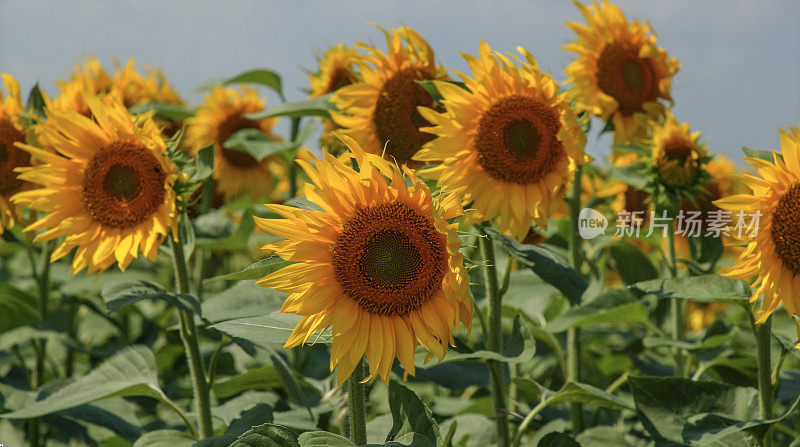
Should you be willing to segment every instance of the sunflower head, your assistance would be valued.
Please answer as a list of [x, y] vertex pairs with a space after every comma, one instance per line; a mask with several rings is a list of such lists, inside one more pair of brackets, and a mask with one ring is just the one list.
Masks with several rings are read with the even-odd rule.
[[672, 188], [688, 188], [698, 183], [703, 172], [703, 166], [707, 160], [707, 150], [699, 141], [700, 132], [691, 132], [688, 122], [680, 124], [670, 113], [662, 124], [654, 123], [651, 128], [652, 136], [652, 154], [654, 167], [660, 181], [665, 185]]
[[15, 168], [31, 166], [31, 158], [29, 153], [20, 149], [15, 145], [25, 142], [27, 130], [22, 119], [23, 107], [21, 100], [19, 84], [16, 79], [5, 73], [0, 74], [7, 94], [5, 98], [0, 90], [0, 235], [5, 229], [13, 227], [17, 214], [17, 207], [12, 206], [9, 201], [10, 197], [17, 192], [28, 188], [30, 184], [18, 178]]
[[160, 244], [169, 230], [177, 232], [176, 196], [173, 187], [179, 176], [177, 168], [164, 154], [166, 147], [159, 130], [149, 115], [131, 116], [120, 102], [104, 101], [89, 92], [85, 92], [84, 102], [88, 105], [91, 119], [75, 111], [49, 111], [48, 121], [37, 125], [39, 147], [17, 143], [17, 147], [24, 149], [42, 163], [32, 167], [17, 169], [21, 179], [42, 187], [21, 192], [12, 197], [12, 202], [45, 213], [44, 217], [28, 226], [25, 231], [39, 231], [34, 241], [64, 237], [52, 254], [53, 262], [76, 248], [72, 264], [73, 274], [85, 268], [89, 273], [105, 270], [116, 261], [122, 270], [141, 253], [154, 261]]
[[[289, 348], [304, 343], [317, 332], [330, 327], [333, 339], [330, 368], [337, 368], [337, 380], [340, 384], [349, 377], [356, 364], [366, 355], [371, 375], [379, 375], [387, 382], [393, 361], [398, 358], [406, 373], [414, 375], [414, 352], [418, 342], [429, 351], [429, 355], [442, 359], [453, 340], [452, 333], [461, 323], [469, 329], [472, 318], [472, 303], [468, 289], [468, 279], [459, 250], [461, 242], [457, 232], [458, 224], [447, 221], [463, 213], [458, 199], [446, 193], [433, 197], [429, 189], [406, 168], [402, 171], [377, 155], [365, 153], [352, 138], [341, 136], [351, 151], [338, 158], [326, 154], [323, 159], [297, 160], [313, 183], [306, 185], [305, 196], [320, 208], [309, 210], [277, 205], [264, 205], [286, 219], [255, 219], [261, 228], [286, 240], [264, 246], [265, 250], [295, 263], [263, 278], [257, 284], [291, 293], [280, 310], [303, 316], [285, 345]], [[351, 160], [359, 167], [353, 170]]]
[[57, 81], [57, 85], [60, 91], [59, 96], [55, 98], [48, 108], [59, 111], [72, 110], [87, 116], [90, 111], [89, 107], [85, 100], [84, 90], [96, 95], [103, 95], [109, 92], [112, 87], [112, 77], [102, 66], [98, 59], [94, 58], [86, 58], [83, 65], [76, 64], [73, 72], [68, 80]]
[[540, 72], [533, 56], [519, 47], [523, 59], [494, 52], [482, 41], [478, 57], [465, 55], [474, 77], [462, 76], [466, 89], [447, 82], [434, 81], [443, 99], [444, 113], [420, 106], [420, 114], [434, 126], [423, 129], [438, 137], [426, 144], [413, 159], [425, 162], [440, 162], [440, 165], [420, 171], [420, 175], [436, 179], [443, 189], [460, 194], [473, 210], [467, 216], [467, 224], [497, 218], [497, 225], [501, 230], [521, 240], [528, 232], [533, 221], [542, 228], [561, 202], [566, 183], [574, 175], [577, 165], [590, 161], [583, 151], [585, 136], [565, 94], [557, 94], [558, 86], [550, 75]]
[[644, 132], [648, 118], [656, 118], [664, 112], [662, 101], [671, 101], [670, 90], [671, 78], [679, 68], [679, 63], [656, 45], [656, 37], [648, 23], [628, 22], [621, 9], [605, 0], [600, 4], [595, 0], [591, 7], [575, 2], [587, 22], [583, 24], [572, 22], [565, 24], [578, 34], [578, 38], [563, 48], [579, 55], [566, 69], [578, 109], [614, 123], [615, 141], [622, 143], [634, 140]]
[[242, 85], [241, 90], [223, 87], [214, 87], [205, 98], [205, 102], [199, 107], [195, 116], [187, 120], [187, 129], [184, 143], [191, 153], [195, 154], [204, 147], [213, 144], [215, 152], [215, 163], [213, 175], [216, 192], [226, 200], [249, 195], [255, 200], [266, 200], [283, 185], [276, 185], [273, 173], [277, 168], [286, 165], [279, 158], [271, 156], [259, 161], [248, 153], [235, 149], [226, 147], [226, 141], [236, 132], [245, 129], [255, 129], [264, 133], [272, 139], [280, 140], [271, 132], [277, 118], [254, 120], [246, 118], [246, 114], [261, 111], [264, 107], [264, 102], [255, 90]]
[[[751, 302], [755, 302], [763, 295], [763, 303], [756, 314], [758, 323], [763, 323], [781, 303], [790, 315], [800, 315], [800, 130], [796, 128], [781, 131], [781, 154], [774, 153], [772, 162], [753, 157], [744, 159], [757, 170], [760, 177], [744, 174], [735, 176], [751, 188], [751, 194], [735, 194], [713, 202], [721, 209], [731, 211], [735, 221], [740, 212], [747, 216], [759, 216], [758, 225], [752, 225], [746, 247], [733, 267], [724, 275], [733, 278], [750, 279], [755, 278], [752, 283], [753, 291]], [[798, 336], [800, 339], [800, 325], [798, 325]]]
[[331, 93], [343, 87], [353, 84], [359, 80], [356, 68], [356, 63], [360, 60], [361, 56], [355, 49], [342, 44], [338, 44], [330, 48], [323, 56], [318, 59], [319, 71], [314, 73], [309, 73], [309, 78], [311, 86], [310, 96], [316, 97]]
[[405, 26], [390, 31], [382, 30], [386, 37], [388, 53], [366, 45], [360, 44], [369, 53], [357, 63], [363, 80], [337, 90], [332, 99], [340, 111], [332, 113], [333, 121], [342, 128], [342, 132], [356, 140], [369, 153], [380, 154], [401, 164], [408, 163], [413, 155], [428, 141], [434, 137], [419, 129], [428, 124], [417, 111], [419, 106], [433, 107], [433, 98], [417, 81], [442, 79], [446, 76], [444, 68], [435, 65], [432, 47], [415, 31]]

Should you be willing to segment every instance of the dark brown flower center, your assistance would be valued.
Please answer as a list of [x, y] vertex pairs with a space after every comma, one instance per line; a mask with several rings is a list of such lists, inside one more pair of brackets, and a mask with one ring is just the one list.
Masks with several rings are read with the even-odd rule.
[[338, 66], [332, 71], [326, 91], [328, 94], [341, 88], [351, 84], [357, 81], [355, 74], [349, 69], [342, 66]]
[[0, 195], [7, 197], [17, 192], [21, 189], [25, 182], [17, 178], [18, 173], [13, 170], [18, 167], [25, 167], [30, 166], [30, 154], [27, 152], [16, 147], [14, 143], [26, 141], [24, 133], [17, 129], [8, 119], [0, 120]]
[[390, 316], [403, 315], [418, 309], [441, 289], [443, 279], [448, 267], [448, 253], [446, 245], [446, 236], [436, 229], [431, 218], [402, 203], [386, 203], [361, 209], [345, 222], [343, 229], [333, 247], [333, 263], [338, 281], [348, 296], [370, 313]]
[[800, 274], [800, 183], [796, 183], [779, 200], [772, 213], [772, 227], [770, 232], [772, 240], [775, 246], [776, 252], [784, 267], [791, 271], [795, 276]]
[[373, 119], [379, 143], [386, 146], [385, 154], [387, 158], [392, 158], [401, 164], [407, 163], [416, 152], [427, 142], [433, 139], [434, 135], [418, 131], [420, 127], [424, 127], [430, 124], [418, 113], [417, 106], [433, 107], [434, 103], [429, 93], [415, 81], [431, 79], [422, 69], [409, 68], [398, 72], [386, 81], [380, 92], [373, 115]]
[[639, 57], [639, 49], [625, 43], [616, 42], [608, 44], [603, 50], [597, 62], [597, 77], [600, 90], [612, 97], [618, 102], [620, 112], [624, 115], [630, 115], [634, 113], [643, 111], [643, 103], [655, 100], [658, 96], [658, 80], [651, 59]]
[[558, 115], [552, 108], [534, 99], [518, 95], [514, 95], [499, 100], [481, 117], [475, 143], [479, 163], [488, 174], [498, 180], [522, 184], [536, 183], [544, 178], [565, 155], [562, 143], [556, 138], [561, 126]]
[[238, 168], [245, 169], [255, 168], [261, 164], [248, 153], [239, 150], [226, 148], [224, 146], [225, 141], [236, 132], [243, 129], [261, 129], [258, 122], [244, 118], [241, 114], [236, 113], [229, 116], [219, 125], [217, 136], [215, 143], [215, 153], [231, 165]]
[[117, 228], [128, 228], [138, 225], [151, 216], [164, 201], [166, 173], [159, 162], [150, 150], [136, 143], [116, 141], [97, 151], [85, 168], [82, 195], [83, 207], [94, 220], [106, 226]]

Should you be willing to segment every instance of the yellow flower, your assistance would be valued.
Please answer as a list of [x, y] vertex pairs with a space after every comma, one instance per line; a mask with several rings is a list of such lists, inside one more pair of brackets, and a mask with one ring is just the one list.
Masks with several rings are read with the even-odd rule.
[[[337, 368], [337, 383], [341, 383], [349, 377], [356, 364], [366, 355], [372, 376], [379, 375], [387, 382], [393, 361], [397, 357], [407, 374], [414, 374], [414, 353], [418, 342], [439, 359], [444, 358], [449, 343], [453, 343], [452, 331], [461, 323], [469, 329], [472, 318], [472, 303], [468, 288], [468, 279], [459, 250], [461, 241], [457, 233], [458, 223], [446, 222], [462, 213], [458, 199], [449, 194], [441, 194], [434, 198], [427, 187], [407, 168], [402, 172], [393, 164], [373, 154], [367, 154], [352, 138], [341, 136], [351, 151], [338, 159], [328, 154], [321, 160], [298, 161], [314, 184], [305, 184], [305, 196], [321, 210], [308, 210], [278, 205], [264, 205], [287, 219], [255, 219], [262, 229], [287, 240], [264, 246], [286, 260], [299, 262], [260, 279], [259, 285], [291, 293], [280, 310], [303, 316], [284, 346], [293, 347], [306, 342], [319, 330], [331, 327], [333, 339], [330, 368]], [[352, 170], [350, 159], [357, 161], [360, 172]], [[403, 172], [411, 183], [408, 187]]]
[[153, 101], [174, 104], [183, 104], [182, 100], [172, 88], [160, 70], [149, 70], [145, 77], [135, 70], [135, 59], [129, 59], [124, 67], [117, 66], [112, 76], [102, 66], [97, 58], [88, 58], [82, 66], [76, 64], [75, 71], [68, 81], [61, 81], [57, 82], [61, 94], [51, 103], [50, 108], [60, 111], [69, 110], [76, 111], [84, 115], [88, 115], [89, 109], [84, 97], [84, 90], [102, 97], [112, 97], [121, 102], [126, 107]]
[[708, 303], [698, 303], [691, 301], [688, 304], [687, 315], [688, 313], [687, 325], [689, 330], [694, 331], [701, 331], [707, 327], [716, 320], [719, 315], [724, 313], [727, 309], [727, 304], [714, 302]]
[[7, 95], [5, 99], [0, 91], [0, 235], [6, 229], [13, 227], [18, 215], [17, 207], [12, 205], [9, 200], [12, 195], [20, 191], [28, 188], [30, 184], [18, 178], [15, 168], [31, 166], [31, 158], [29, 153], [16, 147], [16, 143], [24, 143], [26, 139], [26, 130], [21, 119], [23, 108], [21, 101], [19, 83], [11, 76], [3, 72], [1, 75]]
[[[731, 278], [752, 279], [753, 293], [751, 303], [763, 295], [763, 302], [756, 314], [758, 323], [763, 323], [781, 303], [790, 315], [800, 315], [800, 131], [797, 127], [780, 133], [782, 157], [776, 153], [772, 162], [756, 158], [745, 158], [758, 172], [761, 177], [745, 174], [735, 176], [751, 187], [752, 194], [735, 194], [714, 202], [719, 208], [732, 211], [734, 221], [740, 211], [749, 215], [760, 213], [758, 231], [749, 233], [749, 241], [734, 266], [723, 275]], [[800, 337], [800, 324], [798, 324], [798, 337]]]
[[432, 47], [415, 31], [406, 27], [401, 27], [390, 32], [384, 30], [388, 47], [388, 55], [373, 47], [364, 46], [370, 54], [356, 64], [364, 80], [337, 90], [332, 99], [341, 113], [332, 111], [333, 121], [343, 129], [343, 133], [354, 138], [368, 153], [383, 154], [389, 159], [404, 165], [432, 136], [419, 130], [427, 124], [417, 110], [418, 106], [433, 107], [433, 100], [429, 93], [416, 82], [423, 80], [444, 79], [445, 73], [444, 68], [435, 65]]
[[616, 143], [628, 143], [643, 135], [648, 119], [657, 118], [663, 114], [664, 107], [660, 100], [671, 101], [670, 91], [671, 77], [679, 70], [679, 63], [656, 44], [656, 37], [649, 24], [636, 21], [629, 23], [620, 9], [606, 0], [599, 6], [596, 0], [591, 7], [575, 2], [588, 24], [566, 23], [579, 37], [563, 48], [580, 56], [565, 69], [579, 109], [613, 123]]
[[[319, 60], [319, 72], [309, 74], [311, 88], [310, 97], [318, 97], [333, 92], [359, 81], [356, 69], [356, 63], [363, 57], [357, 53], [355, 49], [339, 44], [329, 49]], [[340, 128], [330, 119], [323, 119], [324, 129], [320, 141], [320, 146], [335, 154], [347, 149], [332, 132]]]
[[216, 192], [226, 200], [249, 195], [254, 200], [268, 200], [275, 189], [276, 176], [272, 173], [281, 171], [286, 166], [276, 157], [271, 156], [259, 161], [247, 153], [234, 149], [225, 148], [224, 143], [231, 135], [240, 130], [250, 128], [260, 130], [273, 139], [280, 140], [271, 132], [277, 118], [254, 120], [244, 118], [245, 114], [261, 111], [264, 107], [264, 102], [255, 90], [242, 86], [242, 92], [230, 88], [216, 87], [205, 97], [205, 103], [200, 106], [195, 116], [187, 120], [185, 144], [193, 154], [210, 144], [214, 144], [215, 154], [214, 176]]
[[42, 148], [17, 143], [43, 164], [18, 170], [21, 178], [42, 187], [18, 193], [11, 201], [48, 214], [27, 227], [25, 231], [41, 231], [34, 240], [39, 241], [64, 238], [53, 252], [50, 260], [54, 261], [76, 249], [72, 265], [73, 274], [87, 267], [87, 273], [105, 270], [116, 261], [123, 271], [140, 253], [155, 261], [159, 246], [169, 231], [177, 232], [176, 198], [173, 186], [179, 175], [177, 168], [164, 154], [166, 147], [159, 131], [149, 115], [133, 116], [118, 102], [107, 103], [87, 92], [83, 101], [88, 105], [92, 119], [73, 111], [49, 111], [48, 120], [38, 126], [38, 140]]
[[693, 186], [699, 181], [703, 160], [707, 155], [706, 149], [699, 141], [700, 132], [691, 132], [689, 123], [679, 124], [672, 114], [668, 114], [663, 124], [653, 122], [651, 127], [652, 137], [651, 143], [653, 160], [656, 170], [661, 182], [668, 186], [676, 188], [684, 188]]
[[442, 189], [459, 193], [475, 209], [466, 215], [466, 224], [498, 218], [498, 229], [522, 240], [535, 220], [539, 227], [546, 228], [547, 219], [561, 203], [566, 183], [574, 175], [577, 165], [590, 161], [583, 151], [585, 136], [578, 124], [575, 113], [570, 109], [567, 96], [557, 93], [558, 87], [550, 75], [540, 72], [534, 58], [524, 49], [518, 48], [525, 60], [516, 59], [523, 66], [519, 69], [509, 57], [492, 51], [485, 42], [480, 42], [479, 59], [465, 54], [475, 79], [460, 74], [467, 89], [437, 80], [435, 84], [443, 98], [445, 112], [439, 113], [431, 109], [420, 107], [421, 115], [435, 126], [423, 129], [438, 136], [427, 144], [413, 159], [428, 162], [441, 162], [441, 165], [421, 170], [419, 175], [437, 179]]

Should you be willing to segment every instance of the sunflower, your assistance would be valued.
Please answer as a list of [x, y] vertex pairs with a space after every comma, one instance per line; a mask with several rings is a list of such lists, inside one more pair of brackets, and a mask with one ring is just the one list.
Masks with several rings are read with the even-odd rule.
[[151, 260], [155, 260], [159, 246], [170, 229], [177, 235], [176, 195], [172, 187], [180, 174], [175, 165], [163, 155], [166, 148], [159, 131], [149, 115], [131, 116], [122, 104], [115, 102], [107, 103], [87, 91], [85, 100], [93, 120], [74, 111], [49, 111], [48, 120], [37, 127], [41, 149], [25, 144], [16, 144], [43, 164], [18, 170], [20, 178], [42, 187], [18, 193], [11, 199], [13, 203], [48, 213], [44, 217], [28, 226], [24, 231], [41, 231], [33, 241], [41, 241], [65, 237], [51, 255], [52, 262], [76, 249], [72, 265], [72, 274], [86, 268], [88, 273], [105, 270], [116, 261], [123, 271], [140, 252]]
[[699, 303], [691, 301], [688, 303], [687, 314], [687, 326], [689, 330], [697, 332], [703, 330], [716, 320], [718, 316], [724, 313], [728, 308], [727, 304], [715, 302], [705, 303]]
[[699, 141], [700, 132], [691, 132], [689, 123], [678, 123], [672, 114], [668, 114], [663, 123], [652, 123], [651, 128], [652, 136], [651, 140], [653, 161], [655, 170], [661, 182], [669, 187], [676, 188], [689, 188], [693, 186], [702, 184], [701, 179], [703, 172], [702, 167], [708, 157], [707, 150]]
[[[751, 188], [752, 194], [735, 194], [713, 202], [721, 209], [731, 211], [735, 222], [739, 211], [751, 216], [760, 214], [759, 225], [750, 232], [746, 247], [733, 267], [723, 275], [731, 278], [748, 279], [755, 278], [752, 283], [753, 291], [751, 302], [757, 301], [763, 295], [762, 305], [756, 313], [757, 323], [763, 323], [781, 303], [790, 315], [800, 315], [800, 129], [792, 128], [780, 132], [782, 154], [774, 153], [772, 162], [756, 158], [745, 158], [758, 172], [761, 177], [745, 174], [736, 176]], [[800, 323], [798, 323], [798, 337], [800, 337]]]
[[479, 59], [465, 54], [475, 79], [462, 75], [466, 89], [447, 82], [434, 81], [443, 98], [442, 102], [446, 109], [443, 114], [420, 106], [420, 115], [435, 125], [423, 129], [437, 136], [415, 155], [414, 159], [426, 162], [441, 162], [441, 165], [421, 170], [419, 175], [436, 179], [443, 189], [459, 193], [466, 204], [471, 202], [473, 210], [466, 215], [466, 224], [498, 218], [499, 229], [521, 240], [528, 232], [534, 220], [540, 228], [546, 228], [546, 220], [557, 208], [564, 194], [565, 184], [573, 175], [577, 166], [590, 160], [583, 152], [586, 137], [579, 126], [575, 113], [570, 109], [566, 95], [557, 93], [558, 87], [550, 75], [540, 72], [533, 57], [523, 49], [518, 49], [525, 58], [520, 69], [507, 56], [492, 52], [486, 42], [480, 42]]
[[[147, 75], [143, 76], [135, 68], [135, 60], [130, 58], [123, 67], [117, 62], [113, 75], [109, 74], [102, 66], [97, 58], [91, 58], [86, 60], [83, 66], [77, 65], [69, 81], [59, 81], [57, 84], [61, 92], [50, 107], [56, 110], [73, 110], [85, 115], [89, 113], [88, 105], [85, 101], [84, 90], [102, 97], [113, 97], [127, 107], [147, 103], [152, 101], [173, 104], [185, 103], [173, 89], [160, 70], [147, 70]], [[158, 124], [169, 124], [164, 121]]]
[[[336, 367], [338, 384], [346, 380], [365, 353], [371, 375], [379, 375], [387, 382], [394, 359], [398, 358], [406, 374], [414, 374], [414, 352], [418, 342], [441, 360], [453, 341], [452, 332], [461, 323], [469, 329], [472, 318], [472, 303], [468, 289], [468, 279], [459, 250], [461, 241], [457, 233], [458, 224], [446, 221], [463, 213], [459, 201], [451, 194], [443, 193], [434, 198], [428, 188], [407, 167], [401, 172], [394, 164], [366, 152], [351, 138], [342, 135], [342, 141], [352, 150], [340, 160], [328, 154], [322, 160], [298, 161], [315, 185], [306, 184], [305, 196], [321, 208], [314, 211], [278, 205], [264, 205], [287, 219], [255, 219], [262, 229], [286, 239], [263, 247], [290, 261], [299, 261], [260, 280], [259, 285], [291, 293], [280, 310], [303, 316], [284, 346], [291, 347], [303, 344], [318, 331], [332, 326], [331, 371]], [[354, 172], [349, 159], [354, 159], [361, 171]], [[403, 172], [411, 183], [408, 187]]]
[[606, 0], [599, 6], [596, 0], [591, 7], [575, 3], [585, 18], [588, 25], [571, 22], [565, 24], [578, 34], [578, 39], [563, 48], [580, 56], [565, 69], [575, 97], [577, 109], [613, 122], [616, 143], [628, 143], [643, 135], [648, 119], [657, 118], [663, 114], [664, 107], [660, 100], [671, 101], [670, 92], [671, 77], [679, 70], [679, 63], [656, 44], [656, 37], [649, 24], [636, 21], [629, 23], [620, 9]]
[[418, 106], [433, 107], [433, 97], [416, 81], [442, 79], [446, 77], [444, 68], [435, 65], [432, 47], [415, 31], [406, 27], [401, 27], [390, 32], [383, 30], [387, 40], [388, 54], [364, 45], [369, 54], [357, 63], [363, 80], [337, 90], [332, 99], [340, 111], [331, 113], [334, 122], [343, 129], [344, 134], [353, 137], [368, 153], [381, 154], [401, 164], [409, 162], [412, 156], [434, 136], [420, 131], [427, 124], [418, 111]]
[[0, 91], [0, 235], [6, 229], [13, 227], [18, 215], [17, 208], [11, 204], [9, 200], [12, 195], [30, 186], [28, 183], [18, 178], [15, 169], [19, 167], [31, 166], [31, 158], [29, 153], [16, 147], [16, 143], [24, 143], [26, 139], [26, 129], [21, 118], [23, 107], [21, 101], [19, 83], [11, 76], [3, 72], [1, 75], [7, 95], [4, 99]]
[[249, 194], [253, 200], [267, 200], [275, 189], [275, 174], [281, 172], [285, 167], [281, 160], [273, 156], [267, 157], [259, 162], [252, 156], [239, 150], [226, 148], [224, 144], [231, 135], [242, 129], [257, 129], [276, 141], [280, 139], [271, 132], [277, 118], [254, 120], [246, 119], [245, 114], [261, 111], [264, 107], [264, 102], [258, 95], [257, 91], [244, 86], [241, 91], [223, 87], [215, 87], [205, 98], [204, 104], [200, 106], [195, 116], [187, 120], [187, 128], [185, 144], [193, 154], [210, 144], [214, 144], [215, 154], [215, 163], [213, 175], [216, 191], [225, 201]]
[[[311, 88], [310, 97], [317, 97], [332, 93], [344, 87], [359, 81], [355, 63], [360, 60], [361, 56], [355, 49], [339, 44], [331, 48], [318, 60], [319, 72], [309, 74]], [[330, 133], [340, 128], [330, 119], [323, 119], [324, 129], [320, 142], [320, 146], [326, 148], [332, 153], [338, 153], [346, 148], [336, 136]]]

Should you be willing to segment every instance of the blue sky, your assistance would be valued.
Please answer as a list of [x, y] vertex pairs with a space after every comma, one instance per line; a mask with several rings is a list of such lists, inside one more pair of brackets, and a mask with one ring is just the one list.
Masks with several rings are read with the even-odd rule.
[[[304, 71], [314, 67], [314, 55], [339, 42], [365, 41], [382, 44], [382, 36], [369, 22], [391, 27], [405, 24], [418, 30], [434, 47], [438, 61], [451, 69], [466, 71], [460, 52], [476, 53], [479, 40], [484, 38], [495, 50], [512, 51], [519, 44], [533, 53], [543, 70], [550, 71], [559, 82], [572, 55], [558, 48], [575, 38], [562, 22], [582, 20], [578, 10], [570, 2], [553, 0], [496, 2], [470, 1], [399, 2], [377, 1], [189, 1], [0, 1], [0, 70], [16, 76], [26, 91], [37, 81], [49, 92], [55, 92], [54, 80], [66, 77], [74, 62], [93, 54], [110, 67], [115, 56], [123, 60], [135, 56], [139, 65], [161, 66], [175, 87], [192, 103], [202, 99], [193, 89], [208, 79], [226, 77], [251, 68], [269, 68], [282, 74], [288, 100], [301, 99], [308, 82]], [[656, 30], [660, 45], [683, 64], [672, 85], [676, 116], [701, 131], [712, 152], [729, 154], [735, 161], [741, 158], [740, 146], [778, 150], [778, 128], [800, 123], [800, 1], [691, 0], [647, 1], [617, 1], [629, 18], [648, 20]], [[608, 153], [609, 139], [590, 137], [586, 151], [598, 158]], [[271, 104], [278, 100], [268, 94]]]

